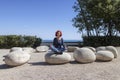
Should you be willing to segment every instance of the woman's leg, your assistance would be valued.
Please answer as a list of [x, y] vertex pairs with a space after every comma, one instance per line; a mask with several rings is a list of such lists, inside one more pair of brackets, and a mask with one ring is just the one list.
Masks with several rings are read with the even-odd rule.
[[58, 49], [62, 52], [66, 51], [65, 50], [65, 48]]
[[50, 49], [55, 52], [61, 52], [59, 50], [52, 45], [51, 44]]
[[59, 48], [58, 51], [59, 49], [59, 54], [63, 54], [63, 53], [65, 50], [65, 48]]

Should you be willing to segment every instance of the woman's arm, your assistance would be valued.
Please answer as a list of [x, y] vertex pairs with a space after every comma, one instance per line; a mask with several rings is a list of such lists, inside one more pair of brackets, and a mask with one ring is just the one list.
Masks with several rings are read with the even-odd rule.
[[64, 49], [68, 49], [67, 48], [64, 42], [63, 37], [62, 40], [62, 44]]
[[57, 44], [57, 40], [58, 39], [54, 38], [53, 43], [53, 44], [56, 48]]

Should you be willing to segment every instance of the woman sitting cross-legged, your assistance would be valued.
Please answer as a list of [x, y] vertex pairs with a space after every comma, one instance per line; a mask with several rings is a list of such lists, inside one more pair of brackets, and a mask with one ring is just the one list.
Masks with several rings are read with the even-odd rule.
[[59, 29], [57, 32], [56, 30], [55, 36], [56, 36], [53, 41], [53, 45], [50, 45], [50, 49], [56, 54], [62, 54], [63, 52], [64, 50], [65, 52], [65, 47], [64, 42], [62, 37], [61, 39], [62, 33]]

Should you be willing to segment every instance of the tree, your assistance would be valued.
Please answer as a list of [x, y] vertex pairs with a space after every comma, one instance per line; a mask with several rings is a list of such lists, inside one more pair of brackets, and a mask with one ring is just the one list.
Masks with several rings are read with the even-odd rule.
[[76, 0], [79, 2], [76, 2], [74, 7], [72, 7], [76, 10], [74, 11], [79, 13], [78, 14], [73, 20], [74, 24], [75, 27], [79, 29], [80, 33], [81, 31], [83, 35], [83, 31], [86, 31], [87, 32], [87, 36], [89, 36], [90, 32], [89, 34], [90, 28], [87, 26], [89, 26], [88, 19], [89, 19], [89, 15], [86, 9], [86, 5], [85, 7], [87, 0], [80, 0], [82, 1]]
[[73, 7], [76, 13], [77, 12], [78, 12], [77, 16], [74, 18], [73, 19], [73, 25], [77, 28], [78, 28], [80, 32], [84, 35], [84, 32], [88, 33], [85, 35], [88, 36], [102, 36], [100, 35], [105, 36], [115, 36], [119, 34], [120, 32], [120, 6], [119, 7], [120, 3], [120, 0], [77, 0], [74, 5]]

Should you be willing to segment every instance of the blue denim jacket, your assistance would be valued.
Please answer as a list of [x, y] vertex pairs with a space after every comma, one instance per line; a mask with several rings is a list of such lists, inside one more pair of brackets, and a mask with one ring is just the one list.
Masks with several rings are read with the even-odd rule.
[[65, 49], [63, 38], [60, 39], [62, 40], [58, 40], [57, 38], [55, 38], [54, 37], [53, 44], [56, 48], [60, 49], [62, 49], [60, 48]]

